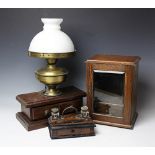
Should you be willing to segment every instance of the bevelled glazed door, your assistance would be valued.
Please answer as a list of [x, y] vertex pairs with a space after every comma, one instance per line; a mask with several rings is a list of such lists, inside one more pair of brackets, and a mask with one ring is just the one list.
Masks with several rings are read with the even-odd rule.
[[129, 88], [132, 81], [131, 79], [132, 74], [130, 73], [132, 69], [132, 66], [130, 66], [119, 64], [99, 64], [93, 63], [95, 64], [89, 64], [89, 72], [87, 73], [90, 78], [93, 79], [88, 81], [89, 88], [92, 88], [88, 91], [88, 95], [87, 99], [90, 104], [88, 105], [91, 110], [92, 116], [95, 122], [99, 123], [108, 122], [123, 124], [128, 124], [130, 121], [130, 114], [126, 115], [126, 114], [131, 112], [127, 111], [130, 109], [130, 105], [127, 100], [130, 100], [130, 96], [126, 94], [131, 94], [131, 88]]

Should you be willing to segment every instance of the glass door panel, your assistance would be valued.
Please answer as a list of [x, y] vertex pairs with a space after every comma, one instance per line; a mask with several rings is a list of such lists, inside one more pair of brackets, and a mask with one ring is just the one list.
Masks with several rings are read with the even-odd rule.
[[105, 115], [119, 117], [123, 117], [124, 101], [123, 103], [124, 97], [124, 83], [125, 73], [123, 72], [108, 71], [94, 70], [93, 74], [93, 84], [94, 98], [94, 102], [93, 109], [94, 107], [94, 112], [97, 113]]

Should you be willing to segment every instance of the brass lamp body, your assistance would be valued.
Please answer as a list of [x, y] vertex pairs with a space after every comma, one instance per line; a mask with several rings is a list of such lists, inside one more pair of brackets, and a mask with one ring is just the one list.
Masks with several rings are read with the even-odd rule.
[[59, 89], [57, 87], [60, 83], [64, 82], [67, 76], [68, 72], [67, 70], [56, 66], [56, 63], [57, 59], [62, 58], [67, 58], [73, 55], [74, 53], [75, 52], [63, 53], [45, 53], [29, 52], [29, 56], [41, 58], [43, 58], [47, 60], [47, 66], [44, 68], [37, 70], [35, 73], [36, 78], [42, 83], [46, 86], [44, 91], [43, 92], [44, 95], [49, 96], [54, 96], [61, 95], [61, 93]]

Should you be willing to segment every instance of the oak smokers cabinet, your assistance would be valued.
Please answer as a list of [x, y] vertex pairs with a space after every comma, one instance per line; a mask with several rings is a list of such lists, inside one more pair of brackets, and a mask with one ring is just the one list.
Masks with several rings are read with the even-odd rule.
[[136, 109], [137, 95], [137, 87], [138, 63], [141, 57], [135, 56], [129, 56], [109, 55], [95, 55], [86, 61], [87, 79], [87, 105], [89, 109], [91, 116], [95, 123], [103, 124], [120, 127], [127, 128], [132, 128], [135, 122], [137, 115]]

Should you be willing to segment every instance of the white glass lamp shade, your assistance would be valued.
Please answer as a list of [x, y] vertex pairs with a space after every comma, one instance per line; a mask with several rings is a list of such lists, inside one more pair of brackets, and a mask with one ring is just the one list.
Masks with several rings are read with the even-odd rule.
[[44, 53], [65, 53], [74, 52], [74, 46], [72, 41], [68, 35], [61, 31], [60, 23], [61, 24], [63, 20], [64, 19], [58, 18], [41, 18], [41, 21], [44, 23], [43, 30], [36, 35], [32, 40], [29, 47], [29, 52]]

